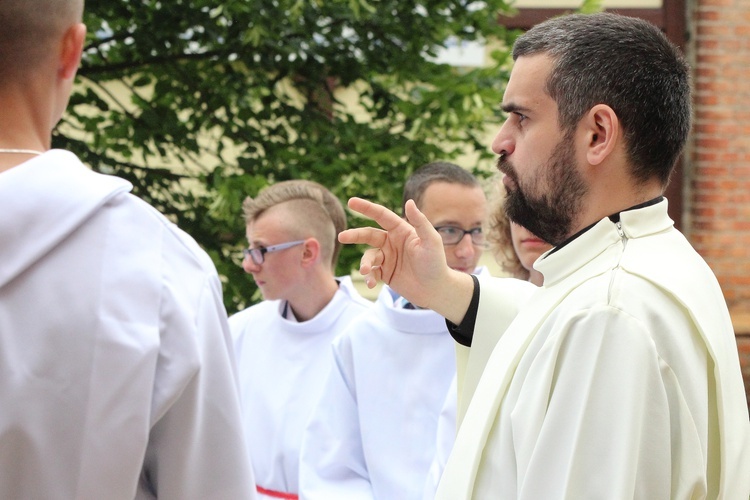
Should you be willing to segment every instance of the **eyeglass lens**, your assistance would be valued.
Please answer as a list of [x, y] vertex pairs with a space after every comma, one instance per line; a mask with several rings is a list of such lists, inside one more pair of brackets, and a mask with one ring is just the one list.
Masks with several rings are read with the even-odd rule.
[[459, 227], [449, 226], [436, 227], [436, 229], [442, 238], [444, 245], [451, 245], [458, 244], [466, 234], [470, 235], [471, 240], [474, 245], [481, 246], [485, 244], [485, 238], [481, 227], [473, 228], [469, 230], [465, 230]]

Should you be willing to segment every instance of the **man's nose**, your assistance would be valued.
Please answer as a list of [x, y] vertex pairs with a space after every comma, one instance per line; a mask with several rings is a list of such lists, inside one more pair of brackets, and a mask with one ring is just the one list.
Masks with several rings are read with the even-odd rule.
[[462, 257], [468, 257], [472, 256], [476, 252], [476, 248], [472, 241], [470, 233], [465, 233], [462, 238], [456, 245], [455, 251], [457, 256]]

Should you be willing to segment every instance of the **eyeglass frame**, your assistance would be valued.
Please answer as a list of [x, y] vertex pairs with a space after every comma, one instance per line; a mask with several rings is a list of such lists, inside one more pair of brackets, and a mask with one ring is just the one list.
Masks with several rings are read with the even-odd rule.
[[269, 246], [260, 246], [253, 248], [245, 248], [242, 250], [244, 258], [250, 257], [253, 262], [257, 265], [261, 265], [265, 262], [265, 253], [272, 253], [287, 249], [299, 245], [304, 244], [307, 240], [298, 240]]
[[[469, 230], [465, 230], [459, 226], [446, 225], [442, 226], [434, 226], [434, 228], [440, 235], [444, 246], [449, 246], [458, 245], [468, 233], [473, 245], [479, 247], [486, 247], [487, 243], [485, 239], [483, 229], [481, 226], [475, 227]], [[454, 242], [450, 243], [446, 243], [442, 232], [440, 232], [445, 229], [451, 229], [462, 235]], [[482, 241], [478, 244], [475, 240], [475, 235], [479, 235], [482, 237]]]

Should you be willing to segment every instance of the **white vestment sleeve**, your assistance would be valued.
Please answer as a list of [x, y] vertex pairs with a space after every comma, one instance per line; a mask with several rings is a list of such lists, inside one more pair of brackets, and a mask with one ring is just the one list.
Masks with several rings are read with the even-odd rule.
[[458, 400], [457, 407], [457, 425], [460, 426], [475, 390], [483, 373], [488, 360], [501, 336], [516, 317], [520, 309], [539, 288], [527, 281], [513, 278], [499, 278], [488, 276], [479, 278], [480, 288], [480, 304], [476, 320], [475, 330], [470, 349], [456, 343]]
[[647, 500], [705, 498], [703, 453], [693, 418], [687, 408], [683, 392], [671, 369], [659, 356], [652, 339], [639, 320], [615, 308], [604, 306], [580, 312], [559, 328], [559, 334], [550, 339], [534, 361], [512, 413], [513, 440], [524, 445], [516, 448], [518, 500], [580, 499]]
[[436, 444], [436, 453], [430, 467], [423, 494], [423, 500], [434, 500], [439, 482], [446, 464], [455, 440], [457, 425], [457, 420], [456, 416], [457, 408], [457, 378], [454, 377], [442, 408], [438, 417]]
[[255, 498], [255, 486], [248, 454], [244, 442], [234, 360], [231, 354], [231, 340], [221, 297], [218, 279], [212, 277], [203, 287], [195, 318], [196, 324], [183, 326], [189, 331], [194, 331], [192, 338], [180, 330], [180, 311], [186, 305], [177, 298], [171, 304], [168, 297], [162, 307], [164, 324], [176, 326], [163, 332], [157, 369], [152, 418], [156, 421], [151, 431], [138, 498], [214, 500], [239, 499]]
[[313, 412], [303, 438], [300, 461], [300, 500], [373, 500], [374, 496], [370, 482], [363, 452], [358, 410], [356, 399], [356, 391], [348, 374], [353, 372], [334, 347], [331, 361], [333, 366], [328, 375], [319, 404]]

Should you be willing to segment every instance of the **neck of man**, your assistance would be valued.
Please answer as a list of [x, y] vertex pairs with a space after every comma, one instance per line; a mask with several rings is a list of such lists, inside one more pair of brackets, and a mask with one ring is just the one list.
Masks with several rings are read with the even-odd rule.
[[339, 284], [329, 269], [326, 273], [319, 272], [317, 276], [306, 281], [310, 285], [302, 287], [298, 287], [299, 293], [294, 297], [288, 299], [289, 306], [299, 322], [307, 321], [318, 315], [331, 301], [338, 290]]
[[637, 184], [632, 178], [626, 177], [618, 178], [613, 174], [607, 181], [590, 189], [581, 205], [581, 215], [568, 236], [569, 238], [587, 227], [598, 222], [604, 218], [657, 198], [663, 194], [664, 188], [656, 178]]
[[[52, 128], [51, 119], [52, 113], [50, 107], [44, 104], [44, 100], [40, 98], [40, 93], [33, 88], [34, 84], [24, 85], [7, 84], [0, 88], [0, 149], [20, 149], [43, 152], [49, 149], [51, 141], [50, 132]], [[34, 154], [0, 153], [0, 172], [8, 170], [32, 158]]]
[[542, 286], [544, 278], [541, 272], [538, 271], [532, 267], [529, 271], [529, 277], [528, 281], [537, 286]]

